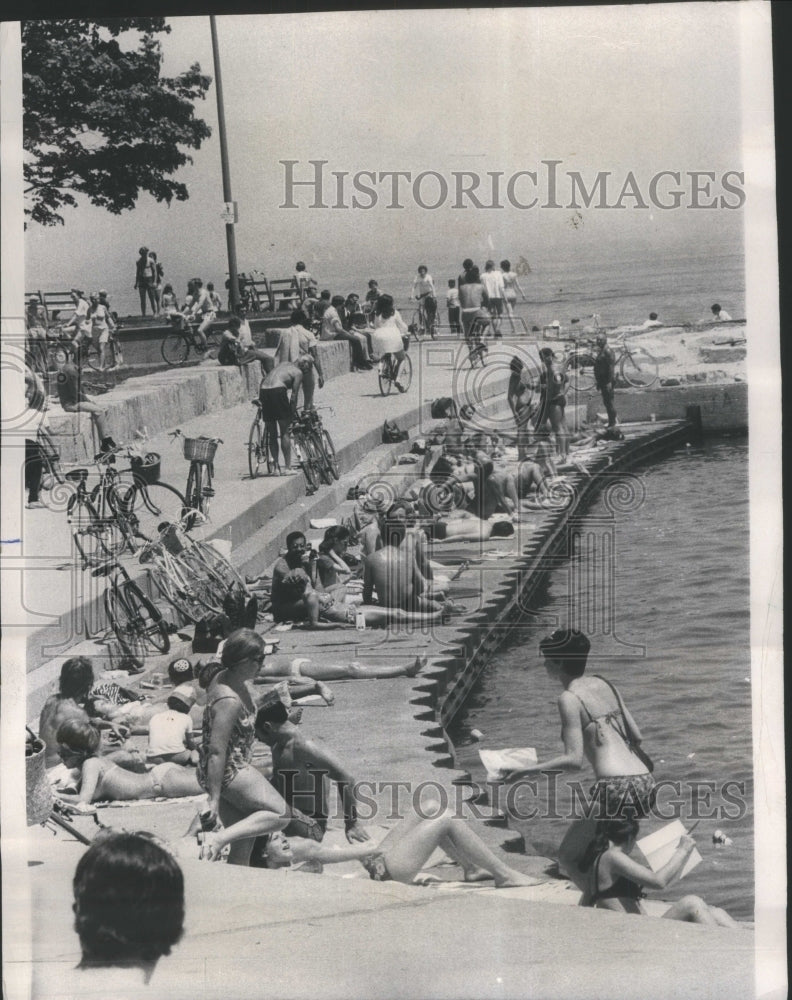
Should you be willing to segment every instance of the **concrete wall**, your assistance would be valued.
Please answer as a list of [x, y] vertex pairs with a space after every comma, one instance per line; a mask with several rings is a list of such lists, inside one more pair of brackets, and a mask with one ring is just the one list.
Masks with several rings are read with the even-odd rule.
[[[748, 388], [747, 383], [735, 383], [725, 384], [696, 384], [648, 389], [617, 390], [615, 394], [615, 405], [619, 420], [623, 422], [644, 421], [651, 419], [651, 413], [655, 414], [657, 420], [685, 419], [687, 406], [697, 405], [701, 408], [703, 429], [704, 433], [719, 432], [748, 431]], [[599, 393], [589, 396], [587, 409], [589, 420], [595, 420], [597, 413], [605, 412]]]
[[[166, 369], [123, 382], [107, 395], [93, 397], [97, 403], [105, 407], [108, 431], [116, 441], [132, 441], [136, 430], [145, 426], [152, 437], [198, 416], [236, 406], [257, 396], [260, 380], [260, 368], [256, 363], [241, 368], [221, 366], [211, 361], [186, 368]], [[54, 405], [49, 415], [51, 430], [61, 450], [61, 461], [66, 464], [88, 460], [97, 453], [99, 445], [88, 414], [66, 414]], [[349, 348], [347, 342], [328, 342], [320, 345], [319, 351], [326, 380], [349, 372]]]

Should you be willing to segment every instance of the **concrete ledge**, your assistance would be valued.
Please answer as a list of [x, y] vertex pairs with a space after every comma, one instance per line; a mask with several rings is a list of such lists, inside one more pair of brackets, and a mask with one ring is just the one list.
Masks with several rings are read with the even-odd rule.
[[[701, 409], [703, 429], [704, 433], [748, 431], [748, 388], [747, 383], [736, 383], [712, 385], [700, 383], [685, 386], [661, 387], [645, 390], [617, 390], [615, 394], [615, 406], [620, 422], [634, 422], [650, 420], [653, 412], [657, 420], [685, 419], [687, 406], [698, 405]], [[597, 392], [588, 399], [588, 420], [595, 420], [597, 413], [604, 409], [600, 396]]]

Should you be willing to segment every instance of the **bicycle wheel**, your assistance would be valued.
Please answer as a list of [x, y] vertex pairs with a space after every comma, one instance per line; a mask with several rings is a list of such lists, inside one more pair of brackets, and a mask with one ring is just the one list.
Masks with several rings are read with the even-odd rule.
[[195, 623], [205, 617], [206, 609], [195, 597], [189, 586], [182, 578], [180, 574], [167, 570], [161, 566], [147, 566], [149, 576], [159, 594], [180, 613], [185, 620]]
[[166, 363], [172, 366], [178, 366], [183, 364], [187, 358], [190, 350], [190, 346], [188, 340], [182, 333], [174, 331], [166, 335], [163, 340], [161, 346], [161, 354]]
[[591, 354], [575, 351], [567, 358], [564, 364], [570, 387], [578, 392], [585, 392], [594, 388], [595, 382], [594, 368], [595, 360]]
[[103, 561], [108, 555], [115, 556], [124, 548], [124, 540], [117, 527], [114, 531], [110, 520], [101, 518], [88, 496], [75, 494], [68, 501], [66, 510], [68, 522], [74, 534], [80, 534], [81, 546], [87, 561]]
[[221, 332], [216, 330], [211, 330], [206, 333], [207, 347], [203, 354], [204, 358], [216, 360], [218, 356], [222, 338]]
[[187, 510], [195, 510], [202, 511], [201, 500], [202, 502], [202, 467], [201, 463], [195, 462], [191, 462], [185, 496], [185, 502]]
[[410, 387], [412, 380], [412, 364], [410, 356], [406, 354], [404, 359], [401, 363], [397, 377], [394, 382], [400, 392], [405, 393]]
[[264, 450], [268, 475], [280, 474], [280, 467], [279, 462], [273, 458], [270, 443], [270, 432], [267, 423], [263, 422], [263, 432], [262, 447]]
[[134, 519], [136, 535], [148, 541], [155, 541], [160, 536], [160, 525], [166, 523], [179, 523], [186, 510], [186, 504], [183, 496], [173, 487], [165, 483], [146, 484], [139, 480], [135, 483], [130, 520]]
[[223, 556], [212, 544], [200, 541], [195, 541], [191, 548], [213, 574], [221, 579], [225, 586], [229, 589], [236, 586], [247, 591], [247, 586], [244, 579], [228, 559]]
[[223, 603], [229, 589], [224, 579], [207, 566], [202, 557], [190, 547], [183, 551], [173, 559], [183, 579], [186, 592], [204, 609], [218, 615], [223, 614]]
[[410, 327], [411, 331], [415, 333], [416, 338], [419, 340], [423, 337], [425, 331], [422, 312], [420, 309], [415, 309], [412, 314]]
[[146, 642], [135, 627], [131, 625], [132, 616], [115, 588], [108, 588], [104, 595], [104, 603], [105, 613], [109, 624], [117, 639], [122, 653], [130, 657], [138, 668], [143, 667], [147, 650]]
[[625, 352], [620, 363], [620, 373], [623, 380], [632, 387], [645, 388], [651, 387], [657, 381], [659, 369], [657, 360], [642, 348], [634, 348]]
[[200, 495], [201, 501], [200, 510], [203, 515], [208, 518], [210, 502], [215, 492], [212, 486], [212, 463], [206, 463], [204, 467], [203, 476], [204, 479]]
[[119, 621], [128, 636], [136, 636], [143, 644], [144, 648], [149, 647], [160, 653], [167, 653], [170, 648], [170, 640], [166, 625], [159, 611], [149, 598], [143, 593], [134, 581], [124, 583], [114, 590], [119, 600], [116, 610], [123, 608], [126, 613], [126, 619]]
[[106, 483], [100, 482], [91, 493], [91, 502], [97, 513], [103, 529], [99, 537], [104, 547], [111, 556], [118, 556], [125, 548], [134, 553], [137, 547], [135, 540], [136, 526], [132, 511], [132, 485], [120, 482]]
[[391, 369], [389, 361], [383, 361], [379, 363], [378, 372], [379, 392], [384, 396], [390, 394], [394, 382], [390, 379]]
[[306, 491], [309, 495], [317, 490], [319, 482], [318, 475], [312, 458], [308, 450], [307, 443], [307, 439], [300, 437], [299, 441], [295, 435], [292, 436], [292, 446], [298, 458], [300, 466], [306, 479]]
[[259, 474], [261, 466], [267, 464], [266, 435], [262, 428], [262, 423], [257, 415], [254, 419], [250, 429], [248, 444], [248, 461], [251, 478], [256, 478]]
[[339, 465], [332, 439], [328, 431], [323, 427], [321, 437], [321, 444], [329, 469], [334, 480], [340, 480], [340, 472]]
[[78, 356], [78, 362], [81, 367], [86, 365], [94, 371], [101, 372], [102, 370], [100, 362], [101, 354], [99, 345], [92, 340], [83, 343], [79, 349]]

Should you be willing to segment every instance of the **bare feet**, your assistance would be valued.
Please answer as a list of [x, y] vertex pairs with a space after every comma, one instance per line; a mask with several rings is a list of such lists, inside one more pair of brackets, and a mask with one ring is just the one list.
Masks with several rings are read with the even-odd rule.
[[509, 874], [501, 879], [495, 878], [495, 888], [527, 887], [539, 885], [549, 881], [545, 878], [537, 878], [525, 875], [515, 870], [509, 870]]
[[427, 658], [419, 655], [415, 659], [414, 663], [405, 670], [405, 675], [408, 677], [415, 677], [427, 664]]
[[464, 875], [464, 881], [472, 883], [481, 882], [491, 880], [494, 878], [493, 874], [482, 868], [474, 867], [465, 870]]
[[316, 681], [316, 691], [323, 699], [328, 706], [334, 705], [334, 696], [331, 690], [327, 685], [320, 681]]

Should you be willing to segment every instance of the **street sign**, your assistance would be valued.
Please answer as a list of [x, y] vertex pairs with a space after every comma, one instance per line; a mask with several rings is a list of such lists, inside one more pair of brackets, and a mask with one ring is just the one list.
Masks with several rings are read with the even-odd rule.
[[225, 224], [235, 224], [238, 220], [237, 203], [234, 201], [224, 203], [224, 207], [221, 213], [221, 218]]

